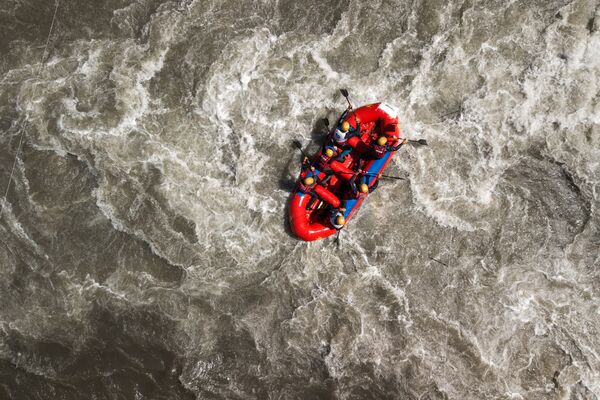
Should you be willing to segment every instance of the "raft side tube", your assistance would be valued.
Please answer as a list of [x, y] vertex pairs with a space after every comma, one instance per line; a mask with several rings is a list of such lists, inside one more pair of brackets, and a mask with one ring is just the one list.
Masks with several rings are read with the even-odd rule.
[[340, 203], [340, 201], [338, 197], [322, 186], [317, 184], [313, 189], [316, 194], [325, 201], [331, 205], [335, 208], [339, 207]]
[[305, 241], [313, 241], [333, 235], [336, 231], [335, 229], [320, 222], [310, 222], [310, 214], [305, 208], [312, 198], [312, 196], [305, 194], [301, 195], [297, 193], [294, 193], [290, 206], [290, 223], [293, 233], [299, 238]]

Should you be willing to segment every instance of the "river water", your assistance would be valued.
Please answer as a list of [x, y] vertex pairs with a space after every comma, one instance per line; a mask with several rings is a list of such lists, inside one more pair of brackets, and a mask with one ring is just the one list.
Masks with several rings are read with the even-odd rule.
[[[143, 0], [0, 0], [0, 399], [597, 399], [600, 395], [600, 3], [596, 0], [459, 0], [365, 1], [215, 0], [173, 1]], [[330, 239], [304, 244], [291, 235], [285, 207], [301, 161], [292, 139], [315, 151], [323, 133], [322, 117], [333, 121], [346, 106], [337, 89], [347, 87], [354, 105], [384, 100], [398, 109], [404, 136], [427, 139], [429, 147], [404, 146], [385, 173], [409, 179], [383, 181], [341, 233], [339, 244]]]

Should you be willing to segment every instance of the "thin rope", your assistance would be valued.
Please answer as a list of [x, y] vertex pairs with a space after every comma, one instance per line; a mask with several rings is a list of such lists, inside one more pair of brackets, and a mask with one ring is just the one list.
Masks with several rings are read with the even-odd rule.
[[[59, 6], [60, 0], [56, 0], [55, 4], [55, 8], [48, 36], [46, 41], [44, 50], [39, 64], [38, 69], [36, 74], [39, 76], [41, 72], [43, 65], [44, 59], [46, 58], [48, 46], [50, 41], [51, 36], [54, 26]], [[8, 202], [7, 198], [14, 174], [15, 168], [22, 145], [23, 138], [25, 129], [21, 125], [20, 136], [19, 141], [8, 182], [5, 193], [4, 197], [4, 201]], [[30, 100], [30, 106], [37, 93], [37, 85], [34, 89], [32, 96]], [[0, 216], [2, 215], [4, 203], [3, 201], [0, 205]]]

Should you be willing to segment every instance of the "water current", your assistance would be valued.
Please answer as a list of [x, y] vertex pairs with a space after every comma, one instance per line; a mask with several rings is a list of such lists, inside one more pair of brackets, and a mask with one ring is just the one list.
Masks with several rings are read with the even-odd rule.
[[[198, 0], [190, 1], [126, 0], [0, 0], [0, 385], [0, 399], [598, 399], [600, 395], [600, 7], [598, 0], [362, 0]], [[405, 137], [427, 139], [429, 146], [404, 146], [385, 172], [408, 180], [383, 180], [335, 241], [301, 242], [291, 235], [286, 207], [302, 158], [291, 142], [298, 139], [313, 153], [324, 132], [322, 118], [334, 121], [347, 104], [337, 89], [346, 87], [355, 106], [382, 100], [398, 109]]]

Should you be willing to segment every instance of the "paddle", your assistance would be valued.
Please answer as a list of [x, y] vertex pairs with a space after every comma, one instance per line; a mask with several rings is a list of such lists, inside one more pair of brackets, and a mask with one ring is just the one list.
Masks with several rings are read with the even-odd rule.
[[349, 105], [350, 110], [351, 109], [353, 108], [351, 103], [348, 97], [349, 95], [348, 91], [345, 89], [340, 89], [341, 94], [344, 96], [347, 101]]
[[[345, 97], [349, 105], [349, 108], [344, 112], [340, 118], [340, 122], [348, 112], [353, 109], [353, 107], [349, 99], [349, 94], [347, 90], [345, 89], [340, 89], [341, 94]], [[353, 113], [356, 126], [358, 127], [359, 121], [357, 116], [356, 113]], [[339, 120], [338, 123], [339, 125]]]
[[322, 119], [322, 122], [326, 129], [326, 134], [328, 137], [331, 133], [331, 129], [329, 125], [330, 123], [329, 119], [326, 117]]
[[293, 140], [293, 145], [299, 149], [303, 156], [304, 156], [310, 159], [310, 157], [303, 151], [302, 144], [297, 140]]
[[[401, 177], [392, 176], [384, 174], [379, 175], [375, 173], [370, 173], [366, 172], [368, 173], [364, 173], [364, 175], [381, 178], [387, 178], [401, 180], [408, 180], [407, 178]], [[349, 173], [344, 173], [347, 174]]]
[[387, 175], [383, 174], [381, 174], [380, 177], [383, 178], [393, 179], [400, 180], [408, 180], [407, 178], [392, 176]]
[[408, 142], [415, 143], [422, 145], [428, 145], [427, 141], [424, 139], [413, 140], [409, 139]]
[[[401, 177], [392, 176], [383, 174], [379, 175], [375, 173], [370, 173], [366, 172], [368, 173], [364, 173], [364, 175], [381, 178], [387, 178], [401, 180], [408, 180], [407, 178]], [[346, 175], [354, 174], [355, 173], [345, 172], [338, 172], [339, 174]]]

